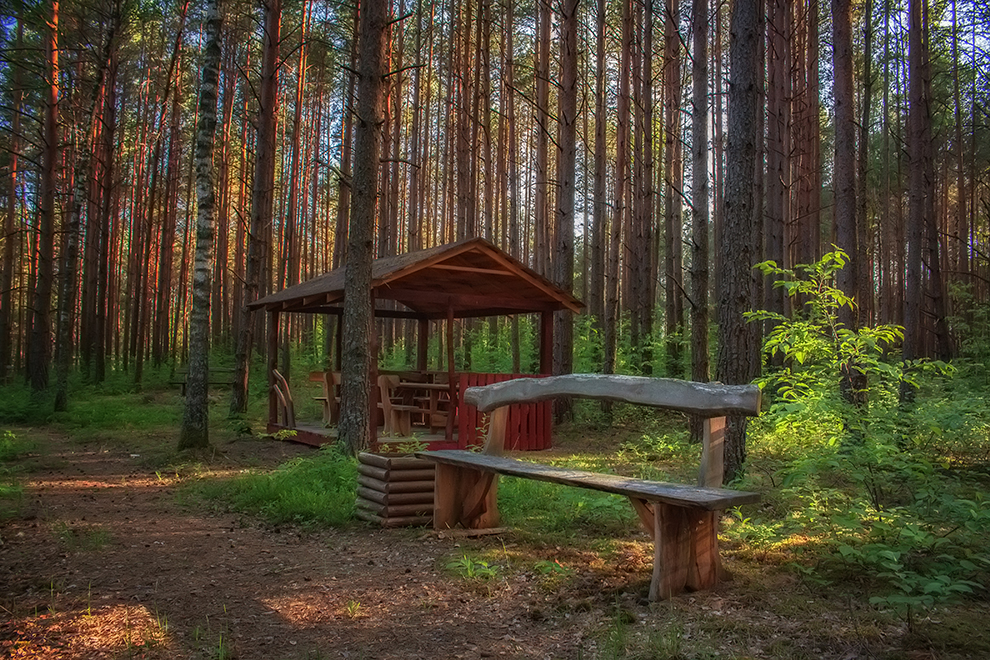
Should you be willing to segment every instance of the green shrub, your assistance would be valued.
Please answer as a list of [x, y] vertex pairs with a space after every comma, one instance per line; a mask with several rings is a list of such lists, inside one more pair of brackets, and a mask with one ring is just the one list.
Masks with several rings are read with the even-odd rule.
[[[769, 412], [753, 424], [749, 445], [752, 461], [772, 468], [761, 474], [749, 474], [738, 486], [765, 491], [764, 506], [737, 513], [727, 527], [727, 535], [758, 550], [786, 547], [800, 560], [793, 565], [813, 582], [847, 582], [850, 577], [868, 591], [871, 603], [907, 614], [984, 590], [990, 574], [990, 556], [984, 542], [990, 531], [990, 504], [985, 500], [988, 414], [987, 404], [951, 366], [939, 363], [898, 364], [891, 350], [902, 334], [897, 326], [881, 326], [847, 330], [837, 321], [839, 307], [853, 303], [834, 287], [834, 274], [845, 265], [845, 254], [834, 251], [815, 264], [784, 270], [769, 262], [758, 266], [765, 273], [784, 277], [777, 284], [804, 301], [804, 312], [791, 319], [765, 312], [753, 313], [751, 319], [776, 323], [766, 338], [767, 374], [761, 381], [772, 403]], [[867, 377], [857, 405], [848, 401], [839, 388], [843, 370], [858, 369]], [[916, 400], [924, 405], [901, 406], [898, 394], [904, 379], [918, 387]], [[931, 374], [922, 385], [918, 375]], [[775, 367], [771, 357], [781, 358]]]

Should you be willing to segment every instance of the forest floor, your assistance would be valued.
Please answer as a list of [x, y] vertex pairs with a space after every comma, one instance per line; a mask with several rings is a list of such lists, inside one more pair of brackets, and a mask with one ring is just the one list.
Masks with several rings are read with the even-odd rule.
[[[317, 532], [268, 525], [250, 517], [224, 512], [188, 495], [181, 482], [188, 477], [156, 468], [153, 454], [175, 439], [149, 436], [127, 444], [75, 440], [59, 432], [33, 429], [39, 449], [19, 459], [24, 491], [19, 509], [0, 523], [0, 657], [60, 659], [120, 658], [311, 659], [518, 658], [982, 658], [990, 647], [986, 624], [990, 610], [985, 604], [919, 614], [910, 632], [905, 621], [829, 591], [810, 587], [772, 558], [757, 562], [726, 549], [727, 565], [737, 577], [715, 589], [652, 605], [645, 601], [653, 558], [647, 537], [633, 532], [606, 556], [579, 542], [574, 547], [548, 546], [516, 530], [485, 538], [442, 538], [428, 529], [381, 530], [362, 524]], [[314, 450], [300, 445], [248, 438], [223, 443], [208, 460], [211, 472], [271, 466]], [[500, 558], [497, 577], [467, 580], [446, 568], [466, 552], [482, 550]], [[566, 575], [547, 575], [531, 569], [539, 557], [561, 561], [574, 570]]]

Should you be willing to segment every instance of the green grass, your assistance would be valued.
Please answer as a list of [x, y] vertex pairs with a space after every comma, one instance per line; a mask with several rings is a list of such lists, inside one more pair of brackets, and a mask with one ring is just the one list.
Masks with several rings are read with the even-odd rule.
[[340, 526], [351, 520], [355, 504], [357, 465], [355, 458], [343, 456], [336, 448], [328, 448], [320, 451], [317, 457], [295, 459], [270, 472], [252, 470], [230, 477], [206, 476], [185, 486], [190, 494], [219, 503], [235, 511], [258, 516], [271, 523], [278, 524], [289, 523], [307, 526]]
[[109, 531], [99, 526], [71, 526], [64, 522], [57, 522], [53, 528], [53, 532], [61, 545], [70, 552], [91, 552], [101, 550], [111, 543], [112, 538]]
[[18, 515], [23, 504], [23, 488], [16, 477], [18, 468], [9, 464], [19, 459], [26, 453], [34, 449], [34, 443], [20, 439], [12, 431], [6, 430], [0, 434], [0, 520], [5, 520]]

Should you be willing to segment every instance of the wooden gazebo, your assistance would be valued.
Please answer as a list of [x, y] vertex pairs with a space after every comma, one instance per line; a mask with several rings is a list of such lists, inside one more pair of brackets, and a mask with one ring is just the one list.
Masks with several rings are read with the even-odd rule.
[[[484, 239], [470, 238], [446, 245], [375, 260], [372, 267], [372, 292], [376, 317], [411, 319], [418, 321], [417, 370], [426, 373], [429, 324], [431, 320], [446, 321], [447, 381], [458, 421], [455, 434], [454, 411], [449, 415], [444, 441], [435, 447], [464, 447], [475, 442], [477, 412], [460, 401], [460, 394], [466, 386], [486, 384], [513, 377], [507, 374], [456, 374], [453, 365], [453, 319], [534, 313], [540, 313], [539, 372], [549, 376], [552, 362], [553, 312], [568, 309], [578, 314], [584, 304], [573, 296]], [[305, 313], [335, 315], [337, 319], [337, 360], [340, 354], [340, 325], [343, 313], [344, 287], [344, 267], [262, 298], [249, 305], [252, 310], [266, 309], [269, 315], [268, 334], [269, 430], [273, 432], [286, 427], [278, 423], [278, 403], [275, 389], [280, 313]], [[549, 402], [529, 406], [540, 410], [519, 410], [507, 440], [507, 448], [538, 449], [549, 447], [550, 437]], [[322, 442], [325, 438], [309, 438], [297, 428], [299, 440]], [[395, 304], [380, 305], [384, 300]]]

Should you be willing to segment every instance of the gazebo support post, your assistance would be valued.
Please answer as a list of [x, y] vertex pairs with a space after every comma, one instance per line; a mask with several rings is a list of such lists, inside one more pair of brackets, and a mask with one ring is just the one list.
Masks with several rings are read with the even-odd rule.
[[540, 361], [539, 368], [541, 374], [548, 375], [552, 373], [553, 337], [554, 317], [553, 312], [544, 310], [541, 314], [540, 339]]
[[335, 370], [339, 373], [342, 367], [342, 340], [343, 318], [343, 313], [342, 311], [336, 315], [335, 351], [335, 358], [334, 362], [335, 366]]
[[454, 334], [453, 330], [454, 320], [454, 310], [452, 302], [447, 307], [446, 345], [448, 379], [450, 404], [450, 408], [447, 418], [447, 422], [445, 430], [445, 438], [448, 442], [453, 440], [453, 425], [455, 412], [459, 406], [458, 398], [459, 394], [455, 380], [454, 363]]
[[370, 321], [369, 338], [368, 336], [370, 361], [369, 370], [369, 384], [370, 390], [369, 397], [370, 409], [369, 413], [370, 439], [371, 449], [377, 452], [378, 444], [377, 427], [378, 411], [380, 399], [380, 390], [378, 386], [378, 326], [375, 312], [376, 302], [374, 292], [371, 292], [371, 301], [372, 315]]
[[268, 410], [269, 424], [274, 425], [278, 423], [278, 409], [275, 391], [275, 379], [274, 372], [277, 368], [278, 352], [279, 322], [279, 312], [273, 310], [269, 312], [267, 363], [268, 397]]
[[428, 355], [429, 323], [428, 319], [421, 317], [418, 321], [417, 344], [417, 369], [424, 372], [427, 370], [428, 362]]

